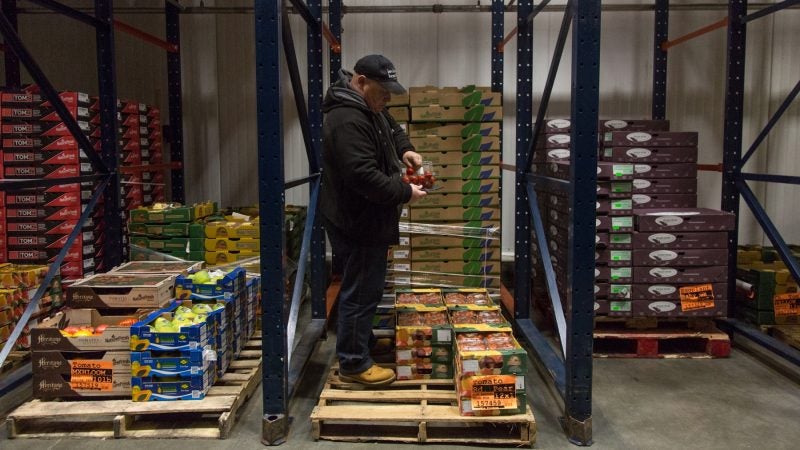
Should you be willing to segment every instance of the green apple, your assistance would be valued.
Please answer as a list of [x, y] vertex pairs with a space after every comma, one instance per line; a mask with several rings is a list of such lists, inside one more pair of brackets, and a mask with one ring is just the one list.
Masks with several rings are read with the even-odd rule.
[[192, 308], [192, 312], [197, 315], [198, 314], [207, 314], [211, 312], [212, 311], [212, 307], [210, 305], [202, 303], [197, 303], [199, 304], [194, 304]]
[[212, 306], [212, 310], [216, 311], [217, 310], [226, 308], [225, 307], [225, 303], [217, 303], [213, 305]]
[[161, 326], [167, 325], [171, 322], [169, 320], [163, 317], [157, 317], [152, 325], [156, 328], [158, 328]]
[[200, 315], [195, 316], [194, 320], [193, 318], [193, 323], [196, 324], [204, 323], [208, 317], [205, 315], [200, 314]]

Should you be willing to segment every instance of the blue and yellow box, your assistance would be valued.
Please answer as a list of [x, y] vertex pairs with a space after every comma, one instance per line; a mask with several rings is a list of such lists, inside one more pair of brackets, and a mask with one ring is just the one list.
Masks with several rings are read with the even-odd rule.
[[246, 287], [246, 270], [238, 266], [214, 284], [195, 284], [192, 279], [182, 275], [178, 276], [175, 283], [175, 294], [177, 298], [188, 298], [192, 294], [197, 294], [214, 297], [222, 296], [225, 292], [236, 294], [241, 293]]
[[148, 351], [157, 350], [176, 351], [202, 349], [209, 345], [211, 341], [211, 335], [207, 322], [184, 326], [177, 331], [160, 332], [156, 331], [154, 325], [157, 319], [162, 318], [168, 321], [172, 321], [175, 309], [179, 306], [181, 302], [175, 302], [166, 308], [154, 312], [148, 315], [141, 321], [134, 324], [130, 329], [130, 351]]
[[194, 400], [199, 400], [203, 399], [214, 382], [216, 377], [216, 365], [213, 361], [203, 372], [175, 379], [165, 379], [149, 377], [131, 377], [131, 383], [132, 401], [136, 402], [157, 401]]
[[187, 350], [176, 352], [131, 352], [131, 376], [142, 378], [149, 377], [158, 378], [197, 375], [204, 372], [216, 358], [216, 352], [210, 348], [202, 349]]

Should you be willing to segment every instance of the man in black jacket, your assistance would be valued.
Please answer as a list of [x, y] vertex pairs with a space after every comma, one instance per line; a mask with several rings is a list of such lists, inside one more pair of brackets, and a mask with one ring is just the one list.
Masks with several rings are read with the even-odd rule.
[[407, 167], [416, 168], [422, 164], [422, 157], [415, 151], [406, 134], [384, 108], [393, 94], [402, 94], [406, 90], [398, 83], [395, 67], [388, 59], [380, 55], [368, 55], [357, 61], [353, 73], [341, 70], [340, 78], [327, 92], [322, 108], [326, 116], [323, 128], [323, 165], [320, 210], [334, 252], [343, 259], [343, 274], [338, 301], [337, 350], [340, 366], [340, 379], [375, 386], [392, 383], [395, 379], [394, 371], [377, 366], [370, 356], [370, 349], [375, 343], [372, 324], [376, 308], [381, 299], [385, 283], [388, 247], [399, 242], [399, 211], [402, 204], [414, 202], [427, 194], [422, 187], [403, 183], [400, 159]]

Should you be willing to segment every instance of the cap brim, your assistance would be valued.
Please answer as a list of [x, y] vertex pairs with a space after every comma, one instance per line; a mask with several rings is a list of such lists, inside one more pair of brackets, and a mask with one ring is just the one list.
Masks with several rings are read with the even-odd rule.
[[392, 94], [395, 95], [401, 95], [406, 93], [406, 89], [400, 84], [396, 81], [384, 81], [379, 83]]

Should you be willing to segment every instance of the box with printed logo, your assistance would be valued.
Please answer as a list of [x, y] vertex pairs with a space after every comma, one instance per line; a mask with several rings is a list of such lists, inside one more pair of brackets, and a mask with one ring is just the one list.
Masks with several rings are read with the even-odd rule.
[[413, 250], [410, 255], [412, 261], [500, 261], [500, 252], [495, 248], [419, 248]]
[[500, 275], [500, 266], [499, 261], [415, 261], [412, 254], [412, 272], [442, 273], [460, 275]]
[[67, 302], [72, 307], [99, 307], [103, 308], [114, 307], [148, 307], [159, 308], [167, 304], [173, 296], [173, 288], [175, 284], [175, 276], [167, 274], [100, 274], [85, 279], [73, 284], [67, 288]]
[[39, 94], [22, 91], [5, 91], [0, 94], [0, 105], [5, 106], [17, 106], [30, 107], [39, 105], [42, 101], [42, 96]]
[[631, 302], [632, 306], [632, 312], [634, 317], [652, 316], [661, 317], [721, 317], [727, 315], [728, 305], [727, 299], [715, 299], [712, 307], [687, 311], [683, 311], [680, 300], [634, 300]]
[[500, 177], [501, 173], [500, 167], [496, 165], [467, 166], [452, 164], [447, 165], [438, 165], [433, 168], [434, 176], [438, 178], [460, 178], [463, 180], [472, 180], [495, 179]]
[[636, 283], [678, 283], [691, 284], [714, 283], [725, 283], [728, 277], [727, 265], [722, 265], [718, 266], [702, 266], [680, 267], [634, 267], [634, 278]]
[[437, 192], [431, 192], [412, 205], [421, 208], [428, 207], [447, 207], [451, 206], [472, 207], [478, 207], [482, 208], [495, 206], [496, 207], [500, 205], [500, 198], [498, 193], [482, 194], [439, 193]]
[[497, 151], [501, 150], [500, 143], [500, 138], [497, 136], [484, 136], [476, 134], [465, 138], [460, 136], [456, 137], [437, 136], [411, 137], [411, 144], [415, 147], [416, 151], [422, 153], [447, 151], [448, 152], [476, 152]]
[[729, 231], [734, 229], [736, 222], [736, 216], [728, 212], [703, 208], [669, 208], [671, 209], [641, 210], [634, 212], [637, 231], [643, 232], [676, 231]]
[[484, 122], [482, 123], [455, 123], [451, 124], [443, 123], [413, 123], [409, 124], [408, 136], [413, 137], [439, 136], [442, 137], [459, 137], [466, 138], [472, 135], [493, 136], [499, 136], [501, 131], [501, 123]]
[[196, 375], [206, 370], [213, 357], [214, 352], [209, 353], [207, 349], [194, 349], [168, 353], [146, 351], [142, 352], [129, 352], [130, 359], [128, 369], [134, 377], [154, 377], [158, 378], [179, 376]]
[[480, 180], [466, 180], [459, 178], [438, 178], [435, 184], [439, 191], [437, 192], [448, 193], [477, 194], [489, 194], [499, 192], [501, 183], [499, 178]]
[[434, 152], [426, 152], [423, 156], [424, 160], [429, 162], [435, 166], [446, 165], [481, 166], [499, 165], [502, 159], [500, 151], [474, 152], [469, 152], [449, 151], [445, 152], [439, 151]]
[[389, 115], [396, 121], [400, 123], [404, 123], [410, 121], [410, 114], [408, 106], [394, 106], [386, 108]]
[[74, 377], [60, 374], [34, 374], [32, 379], [33, 397], [39, 399], [73, 398], [96, 397], [129, 397], [131, 392], [131, 377], [129, 373], [112, 373], [108, 375], [104, 372]]
[[197, 374], [181, 376], [176, 380], [166, 380], [161, 378], [145, 377], [131, 377], [131, 399], [135, 402], [187, 400], [200, 400], [204, 398], [216, 379], [216, 363], [211, 361], [205, 369]]
[[659, 131], [646, 132], [646, 131], [614, 131], [604, 133], [604, 147], [637, 147], [641, 146], [654, 147], [696, 147], [698, 143], [698, 132], [681, 132]]
[[[657, 300], [680, 301], [680, 288], [694, 285], [688, 284], [632, 284], [631, 298], [634, 300]], [[728, 300], [727, 283], [715, 283], [711, 285], [714, 298], [720, 300]]]
[[697, 194], [633, 194], [631, 198], [633, 202], [633, 207], [640, 209], [651, 209], [656, 208], [660, 209], [667, 208], [693, 208], [697, 206]]
[[602, 150], [600, 154], [602, 160], [616, 162], [645, 163], [697, 163], [698, 151], [697, 147], [646, 147], [607, 147]]
[[18, 179], [41, 178], [50, 179], [76, 177], [93, 173], [93, 169], [90, 163], [82, 163], [80, 164], [61, 164], [49, 165], [27, 166], [7, 166], [2, 169], [6, 179]]
[[624, 120], [616, 119], [611, 120], [600, 120], [599, 123], [598, 131], [602, 132], [619, 131], [643, 131], [647, 132], [654, 131], [669, 131], [670, 125], [668, 120], [624, 119]]
[[411, 122], [501, 122], [503, 117], [502, 106], [494, 106], [474, 105], [469, 107], [455, 106], [444, 106], [433, 105], [421, 107], [411, 107]]
[[247, 238], [235, 239], [222, 239], [219, 238], [215, 239], [204, 239], [204, 247], [206, 251], [239, 251], [260, 252], [260, 239]]
[[43, 111], [39, 108], [16, 106], [8, 107], [4, 106], [0, 108], [0, 117], [4, 124], [8, 124], [17, 122], [34, 121], [39, 121], [43, 113]]
[[130, 243], [134, 245], [160, 251], [182, 251], [197, 252], [204, 251], [204, 239], [198, 238], [182, 238], [160, 239], [150, 238], [142, 236], [131, 236]]
[[512, 335], [508, 324], [474, 324], [470, 329], [464, 328], [455, 335], [456, 350], [456, 369], [462, 376], [481, 375], [522, 375], [526, 373], [527, 367], [527, 354]]
[[[571, 137], [570, 134], [564, 133], [549, 133], [540, 135], [536, 143], [536, 150], [553, 149], [559, 149], [570, 150]], [[569, 151], [566, 152], [566, 157], [560, 158], [569, 161]], [[545, 152], [535, 152], [542, 154]], [[534, 159], [538, 156], [534, 155]]]
[[458, 236], [436, 235], [412, 235], [411, 240], [411, 247], [414, 249], [429, 248], [455, 247], [464, 248], [500, 248], [500, 237], [487, 229], [487, 234], [483, 236], [478, 235], [472, 236]]
[[636, 178], [631, 183], [631, 194], [695, 194], [697, 191], [697, 178], [685, 178], [665, 179], [661, 178], [655, 179], [644, 179]]
[[637, 232], [633, 233], [633, 245], [638, 249], [710, 249], [727, 248], [727, 233], [723, 232], [670, 232], [658, 233]]
[[439, 222], [462, 221], [499, 221], [501, 218], [501, 212], [499, 207], [484, 207], [486, 208], [474, 207], [466, 208], [458, 206], [448, 206], [429, 208], [418, 208], [413, 206], [410, 210], [410, 220], [413, 222]]
[[652, 163], [648, 164], [640, 163], [634, 164], [634, 179], [657, 179], [664, 178], [668, 179], [681, 178], [697, 178], [697, 165], [693, 163]]
[[596, 299], [594, 302], [594, 309], [595, 315], [601, 316], [622, 317], [628, 317], [632, 316], [632, 306], [630, 300], [618, 300]]
[[633, 251], [633, 258], [634, 266], [648, 267], [657, 266], [679, 267], [694, 266], [705, 266], [726, 265], [728, 260], [727, 255], [727, 249], [689, 249], [673, 248], [671, 249], [639, 249]]
[[440, 363], [421, 363], [409, 363], [399, 364], [396, 366], [397, 380], [411, 380], [434, 379], [453, 379], [453, 370], [452, 363], [448, 364]]
[[[121, 315], [103, 315], [95, 309], [68, 309], [42, 321], [39, 326], [31, 330], [31, 349], [36, 352], [53, 351], [73, 352], [80, 351], [128, 351], [130, 347], [130, 326], [144, 316], [148, 314], [148, 310], [139, 310], [133, 314]], [[88, 332], [88, 327], [93, 327], [93, 332]], [[86, 332], [80, 332], [82, 327]]]
[[78, 374], [90, 374], [94, 371], [100, 371], [117, 374], [122, 373], [131, 374], [131, 353], [127, 350], [122, 351], [116, 350], [96, 350], [94, 351], [32, 351], [31, 355], [32, 373], [37, 374], [59, 374], [63, 375]]
[[502, 94], [499, 92], [492, 92], [490, 87], [468, 86], [463, 88], [449, 87], [422, 86], [409, 88], [409, 104], [412, 106], [426, 106], [430, 105], [451, 106], [468, 106], [479, 105], [494, 106], [502, 104]]
[[598, 197], [621, 198], [630, 198], [633, 190], [632, 181], [598, 181], [597, 186], [597, 190], [596, 192]]

